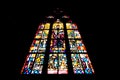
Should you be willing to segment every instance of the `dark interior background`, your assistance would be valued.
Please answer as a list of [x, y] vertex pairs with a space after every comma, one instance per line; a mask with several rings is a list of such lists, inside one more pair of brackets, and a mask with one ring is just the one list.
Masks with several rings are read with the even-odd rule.
[[12, 57], [13, 61], [11, 64], [14, 64], [13, 68], [15, 71], [15, 75], [16, 79], [20, 74], [20, 71], [23, 65], [27, 54], [29, 50], [29, 48], [31, 44], [35, 34], [38, 27], [38, 24], [44, 20], [45, 16], [50, 14], [51, 16], [51, 12], [56, 8], [61, 8], [70, 16], [71, 20], [77, 24], [85, 45], [87, 49], [88, 53], [89, 56], [93, 65], [93, 67], [95, 70], [95, 74], [97, 75], [98, 68], [97, 63], [97, 57], [98, 50], [97, 52], [98, 46], [98, 32], [100, 27], [96, 27], [100, 24], [97, 24], [99, 20], [98, 21], [99, 16], [98, 13], [99, 13], [97, 5], [99, 3], [94, 0], [87, 0], [89, 1], [83, 0], [77, 0], [69, 1], [63, 0], [65, 1], [59, 0], [55, 0], [57, 1], [41, 1], [37, 2], [33, 1], [23, 2], [15, 2], [11, 4], [7, 7], [7, 12], [9, 12], [8, 17], [8, 25], [9, 23], [13, 33], [13, 41], [15, 44], [14, 49], [12, 48], [13, 51], [11, 52], [14, 57]]

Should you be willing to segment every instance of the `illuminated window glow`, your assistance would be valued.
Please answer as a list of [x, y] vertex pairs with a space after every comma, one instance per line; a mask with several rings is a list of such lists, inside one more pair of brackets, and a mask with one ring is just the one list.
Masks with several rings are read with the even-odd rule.
[[65, 15], [63, 16], [61, 17], [63, 18], [70, 18], [70, 17]]
[[[60, 20], [61, 19], [57, 19], [57, 21], [53, 23], [54, 24], [50, 26], [50, 23], [41, 23], [38, 27], [38, 29], [36, 33], [33, 41], [31, 45], [29, 50], [29, 54], [27, 56], [25, 60], [25, 62], [22, 68], [21, 73], [22, 74], [42, 74], [43, 72], [44, 64], [48, 64], [47, 69], [46, 68], [47, 73], [45, 74], [68, 74], [68, 66], [69, 64], [67, 63], [69, 58], [67, 54], [70, 54], [71, 56], [70, 58], [72, 62], [72, 65], [73, 69], [72, 69], [74, 74], [93, 74], [94, 72], [94, 70], [92, 66], [91, 62], [87, 53], [86, 47], [85, 46], [83, 42], [79, 31], [78, 30], [78, 26], [75, 24], [71, 22], [66, 23], [66, 27]], [[48, 63], [44, 62], [45, 56], [47, 53], [49, 58], [48, 60]], [[53, 18], [53, 16], [49, 16], [48, 18]], [[67, 16], [63, 16], [63, 18], [67, 18]], [[46, 51], [47, 45], [49, 49], [47, 50]], [[51, 33], [51, 34], [48, 33], [52, 32]]]
[[47, 18], [54, 18], [54, 16], [47, 16]]

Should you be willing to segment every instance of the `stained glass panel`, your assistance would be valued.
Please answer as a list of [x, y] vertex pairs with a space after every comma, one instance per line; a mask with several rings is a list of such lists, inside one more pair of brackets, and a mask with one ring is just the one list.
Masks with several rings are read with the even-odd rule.
[[39, 31], [36, 32], [35, 39], [40, 39], [42, 36], [42, 31], [37, 30]]
[[64, 31], [62, 30], [52, 30], [52, 33], [51, 38], [54, 39], [63, 39], [64, 37]]
[[32, 71], [31, 75], [32, 74], [41, 74], [42, 73], [43, 63], [45, 54], [36, 54], [36, 58], [35, 61]]
[[76, 24], [68, 23], [66, 23], [66, 29], [78, 29]]
[[40, 40], [39, 47], [38, 48], [38, 52], [45, 52], [46, 48], [47, 44], [46, 46], [47, 39], [43, 39], [45, 40]]
[[71, 54], [71, 58], [73, 67], [74, 74], [84, 74], [84, 72], [80, 58], [80, 55], [78, 54]]
[[49, 29], [50, 27], [50, 23], [46, 23], [45, 26], [44, 30], [45, 29]]
[[83, 44], [82, 40], [69, 40], [69, 43], [71, 52], [77, 52], [86, 53], [87, 51], [84, 44]]
[[58, 58], [57, 54], [49, 54], [48, 69], [48, 74], [57, 74], [58, 66]]
[[67, 63], [67, 59], [66, 54], [59, 54], [59, 70], [58, 74], [67, 74], [68, 72]]
[[63, 23], [59, 22], [58, 23], [54, 23], [52, 29], [64, 29]]
[[90, 59], [89, 60], [88, 54], [80, 54], [82, 64], [83, 68], [84, 69], [86, 74], [90, 74], [94, 73], [93, 67], [92, 67]]
[[81, 39], [81, 35], [80, 34], [78, 31], [79, 30], [67, 30], [68, 38], [71, 39]]
[[30, 48], [29, 52], [37, 52], [40, 40], [33, 40], [32, 44]]
[[51, 40], [50, 48], [50, 52], [65, 52], [65, 48], [66, 50], [65, 45], [65, 40], [61, 40], [60, 39], [56, 40]]
[[66, 54], [50, 54], [49, 56], [48, 69], [48, 74], [67, 74], [68, 73], [67, 62]]
[[38, 28], [39, 29], [44, 29], [45, 25], [44, 27], [44, 24], [40, 24]]
[[26, 60], [22, 69], [22, 74], [31, 74], [33, 63], [34, 65], [34, 62], [36, 54], [29, 54], [26, 59]]
[[49, 30], [43, 30], [42, 37], [42, 39], [44, 39], [48, 37]]

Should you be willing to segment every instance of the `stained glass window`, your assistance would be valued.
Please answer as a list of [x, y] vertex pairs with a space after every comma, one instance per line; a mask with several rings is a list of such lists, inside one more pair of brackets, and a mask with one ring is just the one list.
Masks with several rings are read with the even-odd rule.
[[[80, 33], [78, 29], [78, 26], [74, 23], [70, 22], [64, 23], [59, 20], [61, 19], [57, 19], [53, 24], [47, 23], [41, 23], [38, 27], [38, 29], [36, 33], [33, 41], [30, 47], [29, 53], [27, 56], [23, 68], [22, 66], [21, 74], [42, 74], [43, 68], [44, 68], [44, 64], [48, 64], [47, 69], [44, 70], [46, 70], [46, 74], [67, 74], [69, 73], [68, 66], [70, 66], [70, 64], [68, 64], [68, 58], [70, 58], [72, 66], [72, 70], [74, 74], [93, 74], [94, 72], [94, 70], [92, 64], [88, 55], [87, 50], [85, 46]], [[46, 53], [48, 56], [48, 62], [44, 62], [45, 59], [47, 59]], [[66, 16], [63, 16], [63, 18], [65, 17], [66, 19]], [[49, 16], [50, 18], [52, 17], [50, 16]], [[47, 48], [48, 50], [45, 49]], [[71, 55], [66, 55], [69, 54]]]

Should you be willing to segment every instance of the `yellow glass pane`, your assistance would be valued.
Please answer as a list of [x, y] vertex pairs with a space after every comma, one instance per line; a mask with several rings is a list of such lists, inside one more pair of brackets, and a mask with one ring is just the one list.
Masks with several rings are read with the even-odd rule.
[[50, 23], [46, 23], [45, 26], [44, 30], [45, 29], [49, 29], [50, 27]]
[[64, 29], [63, 23], [56, 23], [58, 22], [54, 23], [52, 29]]

